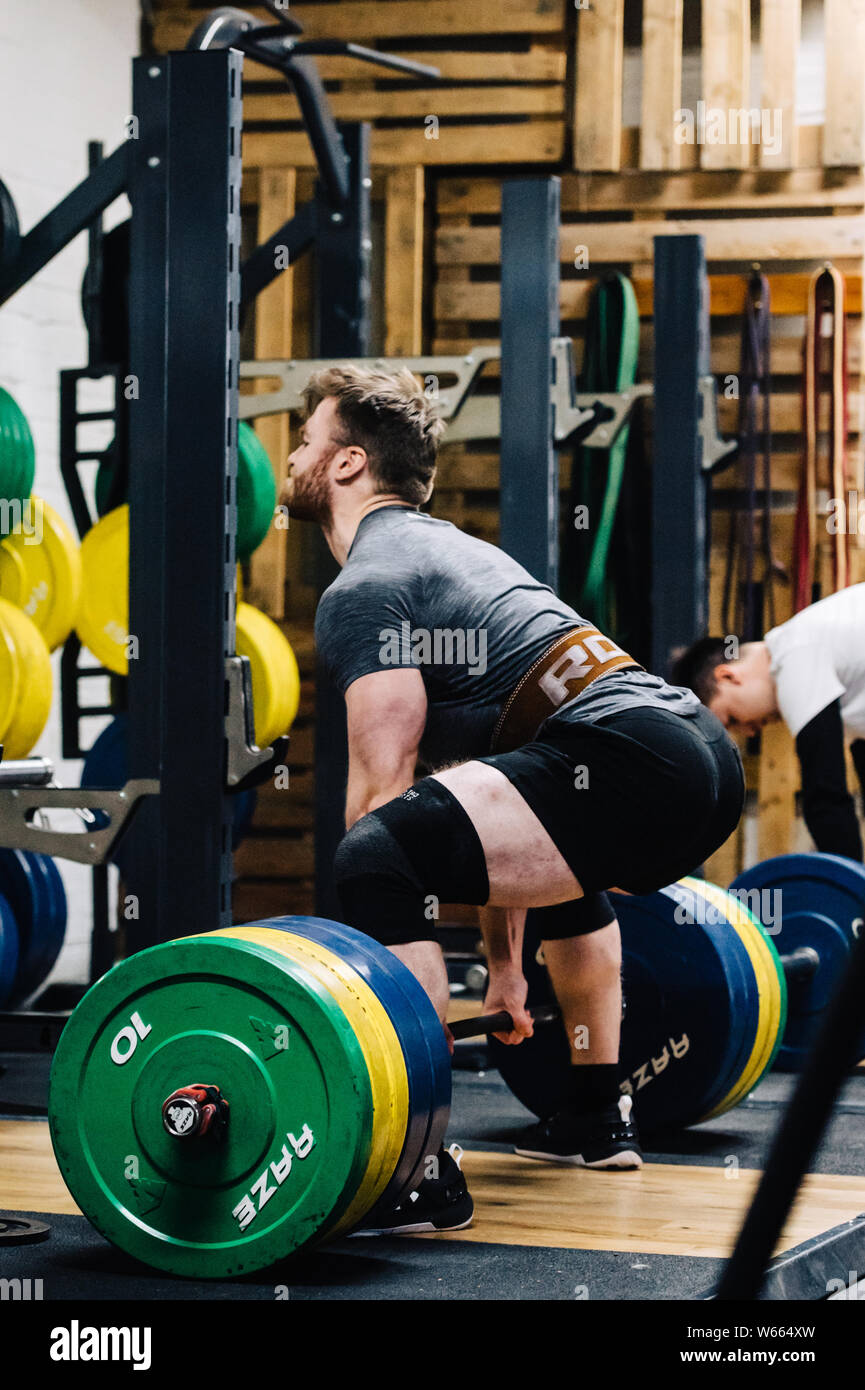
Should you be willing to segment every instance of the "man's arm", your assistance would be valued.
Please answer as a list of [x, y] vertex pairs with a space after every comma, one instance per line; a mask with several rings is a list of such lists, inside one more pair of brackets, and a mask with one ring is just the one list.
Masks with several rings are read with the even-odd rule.
[[346, 829], [350, 828], [361, 817], [402, 793], [414, 782], [418, 749], [427, 718], [427, 698], [420, 671], [416, 668], [396, 668], [367, 674], [354, 681], [346, 691], [349, 767], [346, 800]]
[[796, 738], [796, 747], [801, 767], [803, 811], [806, 824], [818, 851], [842, 855], [860, 861], [863, 856], [861, 837], [853, 800], [847, 786], [843, 727], [840, 702], [836, 699], [805, 725]]
[[510, 1044], [519, 1042], [533, 1033], [533, 1026], [526, 1010], [527, 986], [522, 967], [523, 941], [527, 909], [483, 906], [478, 911], [489, 971], [489, 978], [483, 1010], [486, 1015], [506, 1010], [514, 1018], [515, 1028], [512, 1032], [493, 1034], [499, 1041]]

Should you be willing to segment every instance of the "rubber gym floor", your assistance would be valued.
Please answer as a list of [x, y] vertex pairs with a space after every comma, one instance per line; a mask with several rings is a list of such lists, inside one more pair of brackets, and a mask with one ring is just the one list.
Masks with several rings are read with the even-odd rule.
[[[641, 1172], [591, 1172], [520, 1159], [512, 1153], [513, 1136], [531, 1118], [493, 1071], [478, 1070], [484, 1052], [464, 1045], [459, 1049], [449, 1140], [460, 1142], [476, 1210], [473, 1227], [459, 1234], [423, 1237], [347, 1239], [297, 1256], [279, 1266], [236, 1282], [193, 1281], [157, 1274], [110, 1246], [77, 1210], [59, 1175], [50, 1145], [46, 1113], [49, 1057], [39, 1054], [6, 1054], [0, 1064], [0, 1208], [45, 1220], [52, 1232], [42, 1244], [8, 1248], [3, 1253], [3, 1277], [42, 1279], [44, 1300], [273, 1300], [279, 1285], [292, 1300], [685, 1300], [706, 1298], [735, 1239], [794, 1078], [773, 1073], [734, 1111], [690, 1130], [654, 1138]], [[844, 1242], [861, 1246], [865, 1207], [865, 1074], [848, 1078], [824, 1141], [783, 1233], [767, 1288], [773, 1298], [825, 1297], [828, 1282], [851, 1268]]]

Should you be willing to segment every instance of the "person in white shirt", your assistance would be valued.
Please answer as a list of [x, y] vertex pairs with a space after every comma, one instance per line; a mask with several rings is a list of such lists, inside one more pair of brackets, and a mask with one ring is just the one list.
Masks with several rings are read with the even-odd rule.
[[768, 632], [762, 640], [739, 645], [735, 638], [707, 637], [691, 646], [674, 664], [672, 682], [692, 689], [728, 729], [752, 735], [772, 720], [783, 719], [794, 738], [801, 768], [804, 819], [817, 849], [862, 861], [862, 842], [854, 805], [847, 783], [844, 744], [848, 740], [859, 780], [865, 790], [865, 586], [859, 583], [819, 601]]

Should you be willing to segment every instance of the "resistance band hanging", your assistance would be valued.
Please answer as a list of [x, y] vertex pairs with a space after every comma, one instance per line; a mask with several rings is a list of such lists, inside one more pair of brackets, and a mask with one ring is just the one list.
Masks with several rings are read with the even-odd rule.
[[[744, 505], [737, 503], [730, 509], [727, 558], [722, 601], [722, 621], [725, 632], [737, 632], [747, 642], [761, 639], [764, 629], [764, 606], [769, 626], [775, 625], [774, 578], [788, 579], [787, 573], [772, 551], [771, 412], [771, 294], [768, 278], [755, 268], [746, 283], [739, 376], [739, 454], [743, 462]], [[762, 452], [764, 497], [760, 508], [757, 502], [757, 455]], [[761, 579], [755, 576], [758, 531], [763, 560]]]
[[[829, 420], [828, 481], [831, 496], [840, 500], [845, 496], [846, 448], [848, 421], [847, 341], [844, 278], [836, 268], [828, 264], [813, 275], [810, 285], [804, 351], [803, 426], [805, 444], [794, 533], [794, 611], [799, 611], [821, 596], [817, 566], [817, 491], [820, 466], [820, 414], [827, 376], [829, 381]], [[837, 591], [849, 584], [849, 541], [846, 526], [838, 526], [832, 540], [832, 590]]]
[[[594, 538], [582, 573], [578, 545], [581, 529], [569, 530], [570, 550], [563, 558], [563, 576], [569, 582], [570, 598], [582, 615], [591, 618], [601, 630], [610, 631], [615, 624], [613, 584], [607, 568], [625, 470], [630, 429], [625, 425], [609, 450], [581, 448], [575, 455], [570, 514], [576, 521], [578, 507], [587, 505], [589, 525]], [[639, 314], [632, 283], [619, 272], [598, 282], [591, 297], [587, 320], [584, 362], [579, 385], [581, 391], [621, 391], [635, 384], [639, 350]], [[607, 456], [606, 474], [603, 478], [602, 452]]]

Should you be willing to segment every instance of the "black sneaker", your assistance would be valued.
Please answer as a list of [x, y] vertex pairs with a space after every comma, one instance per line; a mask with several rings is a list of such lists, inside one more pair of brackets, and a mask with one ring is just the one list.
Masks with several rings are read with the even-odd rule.
[[439, 1153], [439, 1178], [425, 1178], [417, 1189], [402, 1203], [395, 1207], [372, 1226], [353, 1232], [353, 1236], [394, 1235], [406, 1235], [465, 1229], [471, 1224], [473, 1215], [473, 1201], [468, 1191], [465, 1178], [460, 1169], [462, 1149], [454, 1143], [448, 1150], [442, 1149]]
[[595, 1168], [642, 1168], [643, 1157], [635, 1124], [631, 1120], [632, 1098], [623, 1094], [618, 1102], [587, 1114], [579, 1114], [564, 1108], [548, 1119], [528, 1128], [515, 1148], [517, 1155], [562, 1164]]

